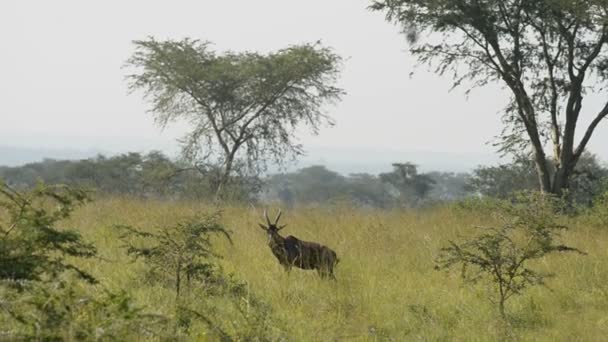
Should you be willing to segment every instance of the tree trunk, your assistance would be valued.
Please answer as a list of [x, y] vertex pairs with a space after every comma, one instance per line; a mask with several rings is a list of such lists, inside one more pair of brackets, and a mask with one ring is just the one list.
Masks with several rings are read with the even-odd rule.
[[551, 181], [547, 164], [546, 158], [543, 151], [541, 146], [541, 150], [535, 152], [535, 161], [536, 169], [539, 181], [540, 191], [544, 193], [548, 193], [552, 192], [551, 185]]
[[236, 152], [236, 148], [232, 152], [227, 155], [226, 163], [225, 164], [224, 169], [219, 179], [215, 194], [215, 200], [216, 202], [220, 200], [225, 186], [227, 184], [230, 177], [230, 173], [232, 172], [233, 165]]
[[522, 84], [519, 81], [518, 83], [510, 85], [519, 108], [519, 114], [528, 136], [534, 153], [534, 159], [539, 182], [539, 188], [541, 192], [546, 193], [551, 192], [551, 178], [549, 173], [549, 169], [544, 150], [538, 129], [536, 120], [536, 116], [534, 107]]
[[569, 176], [568, 167], [565, 165], [557, 169], [554, 178], [551, 193], [556, 195], [561, 196], [568, 187], [569, 183]]
[[570, 185], [570, 181], [576, 165], [578, 161], [578, 158], [570, 158], [570, 161], [562, 161], [560, 168], [556, 170], [554, 177], [552, 189], [552, 193], [559, 196], [563, 195], [565, 190], [568, 190]]
[[507, 318], [505, 310], [505, 299], [502, 297], [501, 296], [499, 303], [499, 312], [501, 316], [502, 319], [506, 320]]

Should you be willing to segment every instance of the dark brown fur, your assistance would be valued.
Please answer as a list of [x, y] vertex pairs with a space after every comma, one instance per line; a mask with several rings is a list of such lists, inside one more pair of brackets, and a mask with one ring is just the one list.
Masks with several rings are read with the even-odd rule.
[[303, 241], [293, 236], [283, 237], [278, 232], [287, 225], [277, 226], [281, 214], [280, 210], [275, 222], [271, 224], [266, 212], [264, 213], [268, 226], [260, 224], [260, 227], [265, 230], [268, 234], [269, 239], [268, 243], [272, 252], [288, 273], [292, 267], [295, 267], [308, 270], [315, 269], [322, 278], [328, 277], [335, 280], [333, 270], [339, 260], [335, 252], [327, 247], [314, 242]]

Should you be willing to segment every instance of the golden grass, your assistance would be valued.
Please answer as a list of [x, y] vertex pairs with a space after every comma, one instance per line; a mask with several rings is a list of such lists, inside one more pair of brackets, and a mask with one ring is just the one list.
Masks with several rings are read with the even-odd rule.
[[[433, 262], [439, 250], [448, 240], [471, 231], [471, 226], [484, 223], [486, 218], [472, 214], [457, 213], [448, 208], [414, 211], [357, 209], [337, 205], [329, 207], [285, 209], [281, 221], [288, 224], [284, 234], [322, 243], [334, 249], [341, 259], [336, 272], [337, 282], [319, 280], [315, 272], [296, 270], [286, 275], [266, 245], [266, 236], [257, 226], [261, 218], [260, 210], [249, 207], [230, 206], [223, 208], [223, 224], [233, 232], [234, 245], [218, 239], [217, 251], [225, 257], [221, 263], [225, 271], [232, 272], [249, 285], [250, 290], [271, 305], [278, 324], [290, 341], [318, 341], [351, 340], [360, 341], [403, 340], [490, 341], [505, 338], [529, 341], [604, 341], [608, 332], [608, 231], [588, 228], [574, 222], [563, 238], [571, 245], [588, 252], [588, 256], [570, 255], [555, 255], [540, 261], [536, 267], [553, 272], [557, 275], [548, 281], [549, 288], [533, 288], [524, 296], [514, 298], [506, 305], [513, 322], [508, 327], [503, 324], [495, 308], [488, 300], [487, 285], [464, 285], [457, 274], [434, 271]], [[138, 276], [141, 264], [129, 262], [111, 225], [118, 223], [144, 227], [172, 224], [181, 217], [211, 209], [204, 205], [191, 202], [170, 203], [115, 198], [96, 201], [77, 211], [69, 224], [80, 229], [86, 239], [97, 244], [100, 256], [108, 261], [87, 261], [86, 267], [111, 289], [125, 288], [140, 302], [152, 311], [170, 314], [174, 299], [172, 291], [144, 283]], [[203, 336], [194, 331], [193, 336]]]

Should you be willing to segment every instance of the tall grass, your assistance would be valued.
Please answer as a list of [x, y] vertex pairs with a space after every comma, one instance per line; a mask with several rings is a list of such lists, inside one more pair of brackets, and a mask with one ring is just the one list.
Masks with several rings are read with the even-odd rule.
[[[449, 240], [470, 233], [473, 226], [488, 223], [487, 215], [459, 212], [447, 207], [416, 211], [358, 209], [339, 205], [283, 210], [283, 222], [289, 224], [281, 233], [328, 245], [337, 252], [340, 260], [336, 270], [337, 282], [321, 280], [315, 272], [294, 269], [288, 276], [267, 247], [265, 233], [257, 227], [262, 210], [244, 206], [223, 206], [223, 223], [233, 234], [233, 245], [218, 239], [216, 251], [225, 257], [220, 263], [226, 272], [232, 272], [247, 284], [248, 290], [270, 305], [273, 311], [271, 326], [282, 336], [294, 341], [367, 340], [430, 340], [493, 341], [499, 339], [562, 341], [603, 341], [608, 334], [608, 230], [587, 227], [575, 220], [569, 222], [571, 229], [562, 236], [569, 244], [587, 252], [588, 256], [556, 255], [543, 260], [534, 266], [555, 273], [556, 277], [548, 281], [548, 288], [535, 288], [510, 302], [507, 309], [511, 321], [507, 327], [488, 298], [491, 294], [488, 284], [464, 285], [457, 274], [435, 271], [433, 262], [439, 250]], [[86, 261], [83, 265], [109, 288], [128, 289], [139, 303], [154, 312], [172, 316], [175, 297], [169, 290], [144, 282], [141, 277], [142, 264], [130, 262], [112, 225], [120, 223], [141, 227], [153, 227], [173, 223], [181, 217], [212, 209], [206, 205], [190, 202], [163, 202], [117, 198], [109, 198], [92, 203], [76, 212], [69, 224], [79, 228], [86, 239], [96, 244], [102, 260]], [[205, 339], [202, 326], [189, 331], [192, 339]]]

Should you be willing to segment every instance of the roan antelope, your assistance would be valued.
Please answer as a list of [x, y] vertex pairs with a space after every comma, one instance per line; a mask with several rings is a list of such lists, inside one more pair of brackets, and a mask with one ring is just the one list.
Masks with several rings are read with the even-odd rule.
[[265, 210], [264, 215], [268, 226], [260, 223], [259, 226], [268, 233], [268, 244], [272, 252], [288, 273], [293, 266], [303, 269], [316, 269], [319, 275], [323, 278], [330, 278], [335, 280], [333, 269], [339, 260], [336, 254], [332, 249], [314, 242], [303, 241], [293, 236], [283, 237], [279, 234], [280, 230], [286, 227], [286, 225], [278, 226], [277, 225], [281, 215], [280, 209], [274, 223], [271, 222]]

